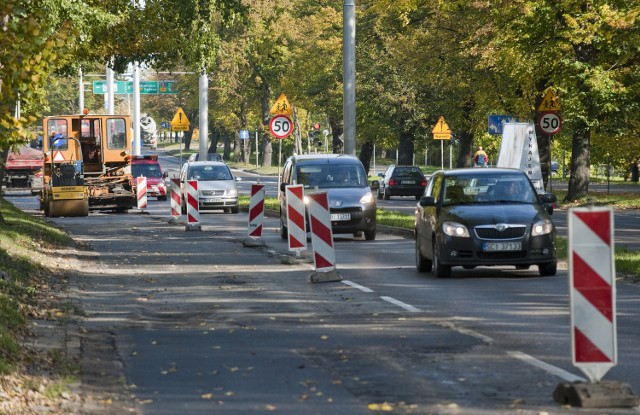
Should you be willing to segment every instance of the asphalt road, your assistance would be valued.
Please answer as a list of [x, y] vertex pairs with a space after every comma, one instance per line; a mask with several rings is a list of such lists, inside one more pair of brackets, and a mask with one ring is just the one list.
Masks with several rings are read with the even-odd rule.
[[[634, 414], [636, 409], [592, 409], [563, 407], [552, 400], [552, 393], [559, 382], [585, 379], [572, 364], [566, 270], [553, 277], [540, 277], [535, 269], [520, 271], [504, 268], [456, 269], [451, 279], [442, 280], [414, 271], [412, 240], [381, 233], [374, 242], [346, 235], [335, 235], [336, 263], [344, 281], [318, 284], [308, 282], [313, 269], [308, 251], [296, 259], [280, 237], [276, 218], [264, 218], [263, 247], [245, 247], [248, 214], [202, 213], [202, 231], [186, 231], [184, 225], [169, 223], [169, 203], [150, 200], [148, 209], [125, 214], [93, 213], [87, 218], [58, 218], [50, 220], [68, 231], [79, 244], [78, 259], [81, 271], [70, 280], [69, 300], [82, 310], [84, 384], [99, 396], [104, 385], [122, 385], [118, 399], [85, 408], [85, 413], [198, 414], [207, 413], [368, 414], [386, 407], [399, 414]], [[640, 286], [619, 281], [617, 288], [618, 363], [605, 378], [629, 383], [637, 391], [640, 387], [639, 314]], [[27, 210], [37, 207], [34, 197], [25, 196], [8, 199]], [[97, 362], [117, 362], [106, 372]]]

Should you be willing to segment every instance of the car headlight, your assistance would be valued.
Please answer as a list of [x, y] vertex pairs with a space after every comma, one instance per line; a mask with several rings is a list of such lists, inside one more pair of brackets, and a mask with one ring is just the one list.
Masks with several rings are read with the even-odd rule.
[[237, 189], [229, 189], [228, 191], [228, 195], [233, 196], [237, 195]]
[[467, 227], [459, 223], [453, 222], [444, 222], [442, 228], [443, 226], [443, 231], [446, 235], [450, 236], [459, 237], [470, 237], [469, 231], [468, 231]]
[[305, 195], [304, 197], [303, 195], [303, 201], [304, 205], [308, 205], [310, 202], [310, 201], [309, 197]]
[[374, 199], [372, 193], [370, 192], [368, 192], [361, 198], [359, 202], [362, 204], [370, 204], [374, 203]]
[[551, 221], [547, 219], [543, 219], [533, 224], [531, 234], [532, 236], [536, 236], [545, 235], [551, 233], [553, 229], [553, 225]]

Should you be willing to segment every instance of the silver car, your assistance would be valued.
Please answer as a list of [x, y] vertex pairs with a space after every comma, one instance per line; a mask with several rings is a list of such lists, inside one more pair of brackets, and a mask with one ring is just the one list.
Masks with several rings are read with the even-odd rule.
[[186, 163], [182, 167], [180, 175], [181, 191], [181, 210], [184, 215], [187, 211], [186, 197], [187, 187], [187, 181], [192, 180], [198, 180], [198, 194], [199, 210], [223, 210], [228, 213], [238, 213], [239, 209], [238, 200], [238, 193], [236, 183], [241, 178], [234, 178], [231, 171], [227, 165], [223, 162], [201, 161]]

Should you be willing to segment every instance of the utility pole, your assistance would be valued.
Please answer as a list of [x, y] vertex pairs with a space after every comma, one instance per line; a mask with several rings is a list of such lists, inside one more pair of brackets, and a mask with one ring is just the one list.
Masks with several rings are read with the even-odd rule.
[[344, 154], [356, 155], [356, 104], [355, 83], [356, 79], [355, 75], [356, 67], [355, 39], [356, 27], [355, 0], [344, 0], [343, 13], [343, 109], [344, 141], [345, 145]]

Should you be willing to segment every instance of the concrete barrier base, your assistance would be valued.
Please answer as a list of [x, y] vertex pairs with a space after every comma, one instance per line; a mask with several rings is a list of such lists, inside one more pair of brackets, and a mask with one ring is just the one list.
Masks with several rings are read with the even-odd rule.
[[246, 247], [264, 247], [265, 243], [262, 239], [250, 237], [246, 237], [242, 242], [243, 246]]
[[202, 229], [200, 224], [186, 224], [185, 227], [185, 231], [201, 231]]
[[602, 381], [595, 383], [575, 382], [571, 383], [567, 382], [560, 383], [556, 388], [553, 394], [554, 400], [564, 405], [569, 405], [577, 407], [592, 408], [610, 408], [621, 407], [630, 408], [640, 405], [640, 401], [633, 392], [628, 384], [615, 381]]
[[315, 272], [310, 275], [310, 282], [314, 283], [329, 282], [338, 282], [343, 280], [340, 274], [337, 270], [332, 270], [327, 272]]

